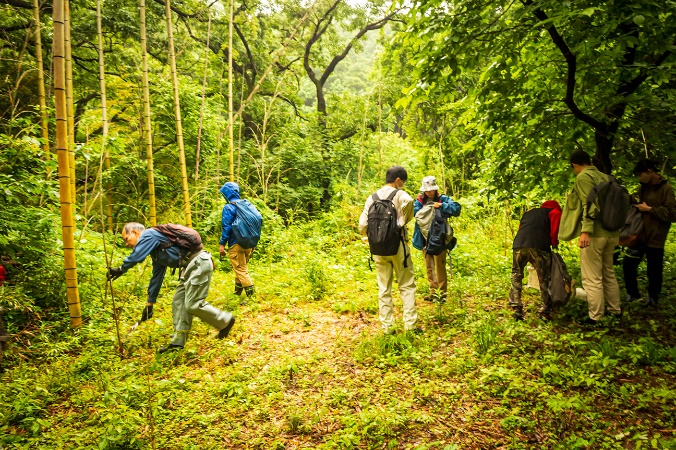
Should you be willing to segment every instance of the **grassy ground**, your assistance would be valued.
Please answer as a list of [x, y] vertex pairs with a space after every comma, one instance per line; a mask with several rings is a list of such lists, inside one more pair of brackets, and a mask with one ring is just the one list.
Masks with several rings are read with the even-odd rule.
[[[422, 302], [427, 289], [420, 252], [414, 251], [422, 335], [382, 335], [378, 319], [376, 275], [367, 268], [368, 249], [356, 239], [356, 208], [335, 217], [281, 231], [250, 266], [259, 295], [245, 306], [231, 294], [234, 276], [226, 263], [219, 263], [209, 301], [236, 314], [237, 322], [227, 341], [214, 340], [214, 331], [197, 320], [185, 351], [156, 356], [155, 347], [167, 341], [171, 328], [170, 296], [176, 280], [168, 280], [153, 319], [125, 338], [123, 357], [117, 352], [114, 323], [110, 317], [110, 299], [103, 299], [100, 267], [81, 270], [90, 287], [83, 299], [89, 321], [75, 333], [60, 323], [46, 323], [23, 334], [4, 363], [0, 387], [0, 448], [149, 448], [172, 449], [243, 448], [278, 449], [311, 448], [411, 448], [422, 449], [525, 448], [676, 448], [676, 346], [673, 265], [674, 245], [669, 246], [664, 300], [658, 309], [646, 310], [635, 304], [625, 305], [624, 317], [592, 332], [577, 327], [571, 319], [584, 316], [586, 305], [577, 299], [558, 312], [552, 324], [536, 320], [537, 292], [525, 292], [526, 322], [515, 323], [505, 308], [511, 259], [509, 227], [498, 217], [466, 217], [454, 223], [460, 244], [453, 254], [453, 273], [446, 305]], [[115, 282], [122, 336], [140, 313], [149, 270], [138, 269]], [[561, 250], [574, 275], [579, 274], [575, 248], [563, 245]], [[96, 262], [96, 241], [92, 237], [91, 258]], [[397, 317], [401, 320], [400, 300], [396, 297]]]

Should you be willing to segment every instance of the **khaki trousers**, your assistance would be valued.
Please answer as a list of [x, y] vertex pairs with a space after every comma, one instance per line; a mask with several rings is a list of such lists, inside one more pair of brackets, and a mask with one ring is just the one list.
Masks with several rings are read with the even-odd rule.
[[403, 320], [405, 330], [409, 330], [414, 329], [417, 319], [417, 313], [415, 301], [415, 293], [416, 291], [414, 270], [410, 250], [406, 248], [407, 262], [407, 267], [404, 269], [404, 244], [401, 243], [397, 254], [393, 256], [373, 256], [376, 265], [377, 275], [377, 280], [379, 288], [379, 304], [380, 318], [383, 329], [387, 332], [394, 326], [392, 292], [393, 273], [396, 274], [400, 294], [403, 301]]
[[613, 266], [613, 252], [619, 241], [619, 237], [590, 237], [590, 246], [580, 249], [580, 261], [583, 287], [587, 294], [589, 317], [594, 320], [600, 320], [605, 314], [605, 310], [613, 315], [621, 313], [620, 302], [620, 292]]
[[446, 262], [447, 250], [443, 250], [441, 254], [437, 255], [428, 255], [424, 250], [423, 253], [427, 273], [427, 277], [430, 287], [430, 294], [434, 294], [437, 289], [444, 295], [447, 291], [447, 281]]
[[245, 288], [253, 285], [253, 283], [248, 272], [247, 264], [254, 249], [245, 249], [238, 244], [236, 244], [229, 248], [228, 255], [235, 274], [235, 283]]

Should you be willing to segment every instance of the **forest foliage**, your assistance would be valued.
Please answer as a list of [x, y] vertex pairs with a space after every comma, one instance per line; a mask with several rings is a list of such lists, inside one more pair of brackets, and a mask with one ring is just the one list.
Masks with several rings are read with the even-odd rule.
[[[586, 336], [570, 324], [582, 303], [571, 304], [550, 329], [534, 320], [524, 325], [510, 323], [499, 307], [506, 295], [507, 253], [520, 213], [549, 197], [562, 200], [572, 181], [566, 158], [580, 148], [595, 156], [599, 165], [633, 188], [633, 162], [646, 155], [658, 161], [666, 176], [673, 174], [676, 136], [675, 1], [462, 1], [418, 0], [411, 2], [320, 0], [234, 1], [233, 44], [229, 49], [228, 1], [172, 0], [173, 28], [193, 224], [213, 252], [220, 229], [220, 185], [232, 178], [264, 214], [265, 231], [253, 262], [255, 274], [266, 280], [256, 303], [242, 308], [228, 295], [232, 273], [222, 261], [215, 279], [216, 303], [238, 312], [250, 328], [231, 344], [217, 345], [206, 338], [206, 328], [196, 331], [195, 348], [170, 361], [153, 358], [153, 348], [171, 320], [168, 310], [126, 342], [126, 360], [116, 356], [110, 300], [103, 283], [107, 258], [119, 263], [126, 252], [118, 234], [127, 221], [148, 222], [149, 198], [144, 137], [138, 0], [104, 0], [102, 12], [111, 169], [101, 172], [102, 134], [95, 0], [70, 2], [74, 87], [77, 264], [85, 321], [81, 330], [68, 330], [56, 161], [52, 48], [52, 1], [39, 2], [51, 152], [44, 153], [40, 122], [33, 12], [27, 0], [0, 0], [0, 24], [0, 254], [12, 280], [0, 289], [0, 309], [15, 343], [4, 359], [0, 411], [0, 445], [28, 448], [46, 446], [118, 448], [205, 448], [231, 445], [266, 448], [323, 447], [487, 448], [500, 445], [572, 448], [670, 448], [674, 443], [674, 370], [673, 305], [659, 318], [632, 306], [625, 322]], [[423, 175], [435, 174], [445, 191], [463, 204], [451, 299], [444, 307], [423, 306], [421, 316], [428, 334], [419, 338], [377, 337], [375, 287], [355, 225], [365, 196], [382, 184], [384, 169], [399, 163], [409, 170], [408, 192], [415, 193]], [[146, 0], [155, 191], [160, 222], [185, 222], [163, 0]], [[118, 285], [119, 321], [128, 326], [143, 300], [148, 271], [140, 268], [134, 279]], [[229, 173], [228, 122], [228, 71], [232, 69], [235, 113], [233, 173]], [[115, 227], [102, 235], [101, 184], [110, 184]], [[212, 393], [199, 383], [204, 378], [217, 384], [215, 404], [200, 401]], [[574, 248], [566, 248], [568, 262], [576, 259]], [[417, 259], [417, 277], [425, 276]]]

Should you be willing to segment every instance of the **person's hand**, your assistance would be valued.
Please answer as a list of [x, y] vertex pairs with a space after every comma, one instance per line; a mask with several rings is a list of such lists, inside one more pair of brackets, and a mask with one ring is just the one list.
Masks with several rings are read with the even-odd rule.
[[220, 257], [222, 258], [226, 256], [225, 247], [224, 245], [220, 245], [219, 250]]
[[637, 204], [636, 207], [642, 212], [647, 212], [653, 209], [644, 202], [643, 203]]
[[435, 202], [434, 204], [433, 202], [433, 206], [436, 210], [437, 209], [442, 206], [442, 203], [440, 202]]
[[581, 248], [585, 248], [589, 246], [590, 244], [590, 237], [588, 232], [583, 232], [580, 237], [578, 245]]
[[149, 320], [153, 315], [153, 306], [154, 305], [150, 304], [144, 307], [141, 318], [138, 322], [143, 322]]
[[117, 267], [119, 268], [109, 268], [108, 270], [107, 279], [112, 281], [120, 277], [123, 273], [121, 267]]

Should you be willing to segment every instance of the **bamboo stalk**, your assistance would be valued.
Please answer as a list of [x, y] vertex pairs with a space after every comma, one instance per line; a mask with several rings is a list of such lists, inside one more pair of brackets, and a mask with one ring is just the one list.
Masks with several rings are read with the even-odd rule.
[[209, 8], [207, 11], [209, 15], [207, 27], [207, 36], [205, 54], [205, 62], [202, 89], [202, 93], [197, 140], [195, 170], [195, 181], [198, 181], [201, 142], [201, 138], [203, 126], [203, 120], [205, 101], [207, 78], [208, 71], [209, 49], [211, 26], [211, 14]]
[[41, 24], [39, 6], [38, 0], [33, 0], [32, 4], [35, 26], [35, 42], [36, 62], [38, 74], [38, 87], [39, 103], [41, 118], [41, 128], [43, 141], [42, 146], [45, 160], [50, 159], [49, 146], [49, 140], [47, 114], [43, 59], [41, 37]]
[[[96, 9], [97, 7], [97, 23], [98, 45], [99, 71], [99, 76], [101, 96], [102, 122], [102, 130], [101, 153], [104, 159], [106, 171], [110, 171], [110, 156], [107, 146], [108, 128], [106, 94], [104, 56], [101, 17], [101, 0], [97, 0]], [[112, 189], [110, 182], [106, 182], [105, 192], [106, 204], [106, 215], [109, 230], [113, 228], [112, 197], [111, 193]], [[103, 201], [103, 194], [100, 199]]]
[[75, 209], [76, 203], [76, 180], [75, 157], [74, 153], [75, 147], [74, 124], [73, 91], [73, 81], [71, 40], [69, 0], [64, 0], [64, 19], [65, 35], [64, 39], [65, 61], [65, 69], [67, 120], [68, 142], [69, 168], [70, 169], [71, 199]]
[[54, 0], [53, 7], [54, 36], [53, 43], [54, 85], [56, 120], [56, 149], [58, 164], [58, 170], [64, 261], [67, 295], [71, 327], [78, 327], [82, 325], [77, 277], [74, 238], [73, 204], [71, 203], [70, 182], [70, 175], [67, 133], [68, 129], [66, 103], [65, 41], [65, 31], [64, 4], [63, 0]]
[[142, 84], [144, 107], [143, 131], [145, 140], [147, 163], [148, 189], [149, 197], [149, 216], [151, 227], [157, 224], [156, 214], [155, 193], [152, 138], [150, 114], [149, 86], [148, 79], [147, 50], [145, 0], [140, 0], [140, 38], [142, 57]]
[[230, 159], [230, 181], [235, 182], [234, 169], [234, 135], [233, 112], [233, 74], [232, 65], [233, 43], [233, 30], [234, 8], [234, 0], [229, 0], [229, 20], [228, 55], [228, 126], [229, 140], [228, 140]]
[[[240, 182], [241, 178], [240, 176], [241, 164], [242, 137], [243, 121], [241, 114], [238, 118], [239, 125], [238, 130], [237, 160], [236, 179], [237, 182]], [[240, 93], [240, 105], [244, 104], [243, 103], [244, 97], [244, 78], [245, 68], [243, 64], [242, 71], [242, 77]]]
[[173, 37], [173, 30], [170, 0], [165, 0], [165, 11], [169, 49], [169, 58], [172, 75], [173, 92], [176, 123], [176, 134], [179, 151], [179, 162], [181, 169], [182, 188], [184, 204], [184, 209], [187, 227], [192, 227], [192, 222], [190, 206], [190, 197], [188, 184], [186, 163], [182, 129], [181, 115], [179, 98], [178, 83]]

